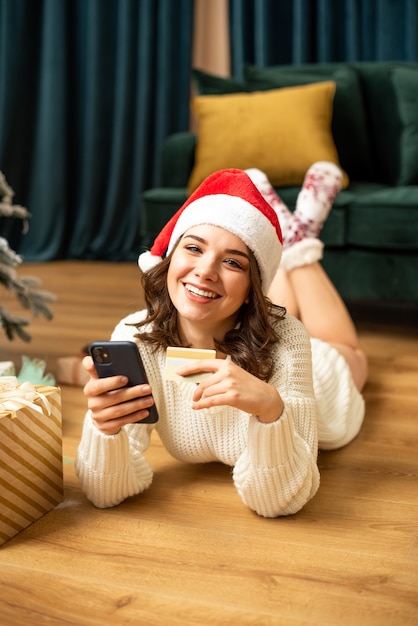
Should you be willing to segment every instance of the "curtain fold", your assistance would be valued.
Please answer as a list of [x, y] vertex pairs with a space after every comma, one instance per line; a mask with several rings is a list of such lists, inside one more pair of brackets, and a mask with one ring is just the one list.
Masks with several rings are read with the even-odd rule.
[[5, 219], [0, 224], [0, 232], [27, 261], [41, 261], [56, 258], [75, 258], [121, 260], [136, 258], [139, 247], [138, 229], [141, 191], [159, 184], [162, 142], [169, 133], [188, 129], [190, 77], [194, 0], [0, 0], [0, 168], [15, 191], [15, 202], [25, 205], [32, 214], [28, 233], [22, 236], [21, 225]]
[[[15, 191], [15, 202], [25, 205], [32, 214], [28, 233], [23, 236], [19, 220], [0, 218], [0, 235], [7, 237], [12, 247], [24, 256], [25, 261], [42, 261], [57, 258], [75, 258], [121, 260], [136, 258], [140, 243], [138, 233], [141, 192], [159, 185], [162, 143], [170, 133], [189, 129], [190, 68], [192, 63], [194, 0], [0, 0], [0, 168]], [[244, 62], [263, 66], [276, 64], [338, 61], [397, 60], [418, 61], [418, 1], [412, 0], [228, 0], [232, 75], [241, 77]], [[206, 39], [217, 46], [216, 32]]]
[[284, 3], [273, 0], [230, 0], [230, 18], [232, 74], [241, 79], [243, 63], [251, 63], [259, 66], [324, 62], [383, 61], [391, 60], [418, 61], [418, 3], [414, 0], [312, 0], [290, 0]]

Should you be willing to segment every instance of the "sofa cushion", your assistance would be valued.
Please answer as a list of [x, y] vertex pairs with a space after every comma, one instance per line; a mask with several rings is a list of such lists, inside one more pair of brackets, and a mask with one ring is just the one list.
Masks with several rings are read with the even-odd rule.
[[196, 143], [196, 137], [194, 133], [186, 131], [184, 132], [178, 132], [168, 136], [163, 145], [161, 164], [162, 165], [161, 178], [161, 187], [180, 187], [184, 188], [187, 187], [187, 182], [194, 164], [194, 160]]
[[248, 91], [262, 90], [299, 85], [332, 80], [336, 83], [336, 91], [333, 108], [332, 130], [340, 161], [342, 166], [347, 172], [350, 179], [361, 180], [374, 180], [373, 162], [369, 140], [362, 92], [358, 75], [355, 69], [349, 66], [338, 67], [333, 64], [305, 65], [298, 66], [273, 66], [262, 68], [250, 65], [244, 66], [244, 75]]
[[157, 235], [173, 215], [187, 199], [187, 193], [186, 188], [156, 188], [142, 192], [141, 200], [139, 226], [141, 246], [145, 248], [149, 248]]
[[400, 164], [399, 140], [402, 129], [394, 86], [391, 78], [391, 74], [394, 64], [390, 62], [364, 62], [355, 64], [361, 81], [370, 132], [373, 158], [376, 165], [376, 180], [391, 185], [396, 185], [399, 177]]
[[237, 79], [226, 77], [221, 77], [193, 68], [191, 73], [192, 77], [192, 81], [199, 95], [219, 95], [229, 93], [246, 92], [248, 89], [244, 82], [236, 80]]
[[400, 156], [399, 173], [397, 184], [401, 185], [418, 184], [418, 69], [406, 67], [394, 67], [392, 74], [392, 78], [394, 85], [397, 99], [399, 114], [402, 124], [402, 129], [400, 139]]
[[418, 186], [391, 187], [383, 186], [373, 191], [358, 191], [350, 206], [348, 214], [347, 237], [348, 244], [369, 249], [374, 249], [398, 251], [418, 251], [418, 212], [417, 208]]
[[342, 251], [326, 247], [322, 263], [332, 281], [337, 287], [339, 292], [345, 300], [366, 302], [370, 301], [381, 302], [392, 301], [398, 304], [404, 302], [413, 302], [418, 303], [418, 283], [416, 279], [418, 272], [418, 255], [411, 253], [396, 254], [389, 251], [383, 254], [380, 250], [349, 249]]
[[[188, 184], [188, 192], [193, 191], [208, 175], [217, 170], [229, 167], [245, 168], [256, 167], [264, 171], [274, 186], [301, 185], [307, 170], [316, 161], [330, 161], [339, 165], [338, 155], [331, 131], [331, 121], [335, 83], [328, 81], [320, 83], [262, 92], [201, 96], [194, 98], [192, 107], [198, 122], [198, 134], [194, 166]], [[345, 186], [349, 183], [345, 174]]]

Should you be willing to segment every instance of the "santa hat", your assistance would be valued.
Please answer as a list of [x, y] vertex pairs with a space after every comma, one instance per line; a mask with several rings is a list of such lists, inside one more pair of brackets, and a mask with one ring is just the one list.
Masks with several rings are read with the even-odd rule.
[[207, 224], [222, 227], [240, 238], [254, 254], [260, 270], [264, 292], [266, 292], [272, 281], [279, 265], [282, 251], [282, 235], [278, 218], [273, 208], [266, 201], [245, 172], [237, 169], [224, 169], [216, 172], [206, 178], [162, 229], [150, 250], [140, 255], [138, 261], [139, 266], [144, 273], [161, 262], [163, 256], [170, 253], [177, 242], [188, 229], [196, 225]]

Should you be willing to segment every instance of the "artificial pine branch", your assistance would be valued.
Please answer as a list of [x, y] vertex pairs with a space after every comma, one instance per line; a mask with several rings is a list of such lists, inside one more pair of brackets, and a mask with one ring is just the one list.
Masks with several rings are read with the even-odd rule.
[[7, 337], [10, 340], [14, 339], [15, 336], [19, 336], [23, 340], [27, 342], [30, 341], [31, 337], [29, 333], [25, 331], [23, 327], [28, 325], [29, 321], [26, 319], [14, 316], [4, 309], [5, 308], [0, 307], [0, 317], [2, 326]]
[[[0, 236], [0, 282], [7, 289], [15, 292], [19, 303], [24, 308], [30, 310], [33, 316], [43, 315], [48, 320], [52, 319], [53, 315], [47, 303], [52, 301], [56, 298], [49, 292], [39, 289], [40, 281], [36, 278], [28, 276], [19, 276], [14, 268], [22, 263], [23, 258], [11, 249], [6, 239]], [[12, 200], [14, 193], [6, 181], [4, 175], [0, 171], [0, 216], [15, 217], [24, 220], [24, 231], [27, 231], [27, 221], [30, 215], [26, 208], [19, 205], [13, 205]], [[0, 324], [9, 340], [17, 336], [26, 341], [30, 341], [31, 335], [23, 328], [29, 324], [28, 319], [15, 316], [0, 306]]]

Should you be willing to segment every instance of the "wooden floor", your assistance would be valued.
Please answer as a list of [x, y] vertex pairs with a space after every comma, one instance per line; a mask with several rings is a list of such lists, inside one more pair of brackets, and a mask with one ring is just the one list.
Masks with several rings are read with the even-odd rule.
[[[0, 548], [0, 622], [3, 626], [128, 624], [133, 625], [227, 625], [416, 626], [418, 622], [418, 327], [399, 326], [391, 313], [390, 325], [362, 322], [359, 330], [370, 361], [370, 380], [365, 391], [367, 411], [364, 427], [357, 439], [341, 451], [320, 453], [321, 487], [315, 498], [295, 517], [262, 519], [243, 506], [232, 484], [230, 469], [218, 464], [199, 466], [182, 464], [169, 457], [155, 435], [148, 456], [156, 472], [149, 491], [110, 510], [100, 510], [91, 505], [80, 491], [72, 464], [80, 435], [85, 406], [81, 387], [62, 387], [65, 496], [64, 503]], [[52, 323], [38, 318], [31, 323], [32, 343], [0, 339], [2, 361], [11, 358], [19, 365], [21, 354], [47, 359], [49, 371], [55, 371], [55, 358], [76, 353], [91, 340], [107, 338], [118, 318], [141, 305], [139, 272], [134, 263], [56, 262], [20, 268], [42, 279], [44, 288], [57, 294]], [[3, 305], [14, 300], [1, 294]]]

